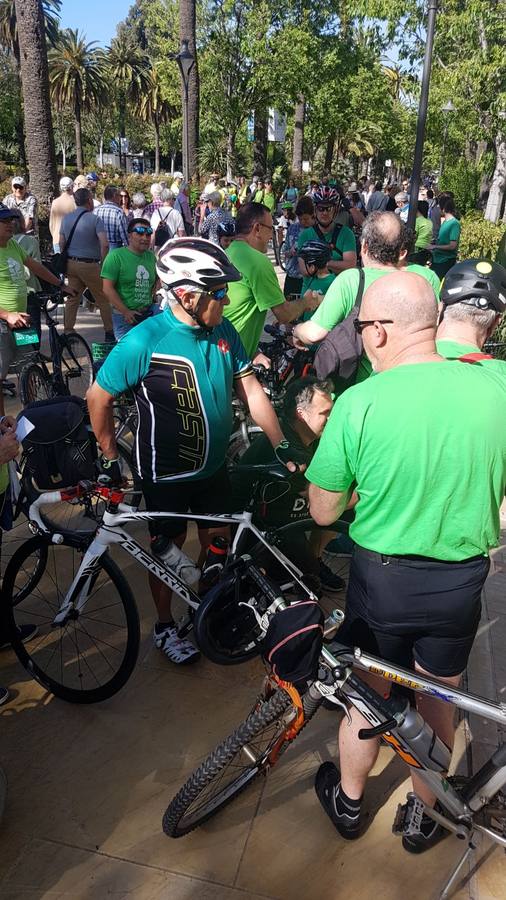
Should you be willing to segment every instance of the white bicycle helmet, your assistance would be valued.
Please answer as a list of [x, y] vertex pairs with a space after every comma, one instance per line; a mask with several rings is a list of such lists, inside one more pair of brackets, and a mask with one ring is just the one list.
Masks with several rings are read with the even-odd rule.
[[171, 239], [162, 246], [157, 255], [156, 270], [162, 284], [170, 290], [182, 285], [192, 285], [205, 291], [224, 284], [241, 280], [242, 275], [219, 246], [207, 240], [197, 237], [181, 237]]

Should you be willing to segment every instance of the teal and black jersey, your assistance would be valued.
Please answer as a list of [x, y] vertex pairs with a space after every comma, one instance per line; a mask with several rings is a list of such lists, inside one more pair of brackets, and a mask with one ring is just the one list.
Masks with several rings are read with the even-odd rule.
[[134, 392], [138, 413], [138, 425], [136, 437], [136, 455], [139, 474], [145, 480], [152, 482], [209, 478], [223, 465], [232, 426], [232, 380], [251, 373], [251, 364], [237, 332], [226, 319], [209, 334], [205, 330], [182, 323], [168, 309], [137, 326], [124, 336], [107, 357], [97, 375], [98, 385], [115, 397], [130, 388]]

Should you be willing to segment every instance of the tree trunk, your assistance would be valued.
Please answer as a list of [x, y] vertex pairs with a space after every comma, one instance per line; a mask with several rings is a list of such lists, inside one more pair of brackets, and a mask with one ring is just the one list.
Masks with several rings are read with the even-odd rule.
[[[199, 89], [200, 91], [196, 46], [196, 0], [180, 0], [179, 11], [180, 40], [188, 40], [189, 48], [194, 57], [195, 61], [189, 74], [188, 95], [188, 151], [189, 171], [184, 173], [186, 178], [198, 179], [198, 158], [197, 154], [199, 143]], [[182, 87], [183, 107], [183, 120], [184, 118], [184, 90]], [[183, 122], [183, 134], [184, 132], [184, 120]]]
[[304, 96], [300, 95], [297, 103], [295, 107], [294, 122], [293, 152], [292, 163], [292, 173], [296, 176], [302, 175], [302, 168], [304, 144], [304, 131], [305, 101]]
[[155, 165], [154, 174], [159, 176], [160, 170], [160, 124], [157, 116], [155, 115], [153, 123], [155, 136]]
[[100, 169], [103, 170], [104, 162], [103, 158], [104, 138], [103, 134], [101, 134], [99, 144], [99, 161]]
[[47, 52], [43, 14], [40, 0], [15, 0], [20, 56], [20, 66], [28, 167], [30, 175], [30, 190], [39, 199], [40, 215], [43, 220], [48, 214], [49, 206], [54, 194], [57, 174], [50, 103]]
[[502, 212], [502, 208], [506, 189], [506, 135], [499, 133], [496, 138], [496, 164], [491, 186], [485, 214], [485, 219], [494, 223], [498, 222]]
[[84, 167], [82, 145], [82, 135], [81, 112], [78, 102], [76, 102], [74, 111], [75, 119], [75, 135], [76, 157], [76, 166], [81, 173]]
[[232, 180], [234, 167], [235, 163], [235, 135], [233, 131], [229, 130], [227, 137], [227, 170], [226, 174], [228, 183]]
[[61, 142], [62, 160], [62, 168], [64, 173], [65, 173], [66, 167], [66, 146], [65, 142]]
[[267, 162], [267, 141], [268, 119], [268, 113], [266, 108], [259, 106], [254, 111], [254, 133], [253, 156], [253, 174], [263, 176], [266, 174]]
[[334, 128], [334, 130], [330, 132], [327, 138], [326, 148], [325, 155], [324, 168], [326, 172], [330, 173], [332, 166], [336, 136], [336, 132]]

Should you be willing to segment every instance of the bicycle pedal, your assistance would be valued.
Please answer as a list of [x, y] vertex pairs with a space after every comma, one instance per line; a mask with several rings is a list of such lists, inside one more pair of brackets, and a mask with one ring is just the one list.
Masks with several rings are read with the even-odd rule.
[[420, 833], [420, 829], [425, 806], [417, 797], [410, 797], [407, 803], [403, 804], [399, 804], [392, 827], [392, 833], [401, 836], [408, 836]]

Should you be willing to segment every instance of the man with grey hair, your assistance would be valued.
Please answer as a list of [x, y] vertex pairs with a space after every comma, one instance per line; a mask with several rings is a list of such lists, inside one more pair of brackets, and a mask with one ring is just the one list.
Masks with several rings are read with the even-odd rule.
[[395, 214], [399, 216], [401, 220], [405, 223], [407, 223], [408, 216], [409, 212], [409, 194], [405, 191], [401, 191], [395, 195], [395, 199], [396, 207]]
[[[506, 486], [506, 373], [498, 368], [443, 359], [436, 349], [437, 309], [431, 287], [421, 276], [406, 271], [389, 274], [367, 289], [355, 326], [362, 335], [364, 348], [377, 376], [347, 390], [336, 402], [315, 455], [307, 471], [311, 515], [322, 527], [335, 521], [356, 491], [355, 517], [349, 532], [355, 543], [346, 602], [346, 613], [338, 640], [406, 668], [413, 668], [450, 686], [457, 686], [465, 669], [480, 620], [481, 591], [489, 569], [489, 551], [499, 543], [499, 513]], [[370, 724], [353, 707], [350, 726], [345, 719], [339, 732], [340, 771], [329, 761], [321, 766], [314, 782], [318, 798], [340, 835], [349, 840], [361, 836], [360, 811], [366, 781], [379, 752], [379, 738], [361, 741], [358, 732]], [[403, 810], [409, 831], [402, 840], [404, 849], [417, 854], [429, 849], [449, 833], [430, 816], [437, 798], [412, 770], [414, 790], [426, 809], [420, 818], [413, 798]], [[426, 695], [417, 695], [417, 708], [434, 733], [451, 749], [454, 741], [454, 707]], [[366, 679], [383, 695], [386, 682], [369, 674]]]
[[160, 194], [160, 198], [161, 204], [153, 213], [150, 220], [151, 228], [153, 229], [152, 240], [152, 248], [160, 248], [170, 239], [177, 236], [181, 237], [186, 235], [184, 222], [180, 212], [174, 208], [174, 203], [175, 197], [171, 190], [164, 188]]
[[144, 211], [147, 207], [145, 194], [140, 191], [133, 194], [132, 199], [132, 207], [133, 217], [136, 218], [140, 217], [143, 218], [150, 218], [144, 216]]
[[233, 223], [233, 219], [230, 213], [225, 210], [221, 207], [222, 201], [222, 195], [218, 190], [209, 195], [208, 201], [210, 208], [210, 212], [203, 220], [199, 230], [199, 235], [219, 245], [219, 240], [218, 227], [221, 223], [229, 221]]
[[151, 185], [149, 189], [152, 199], [150, 203], [145, 207], [144, 212], [144, 216], [149, 219], [150, 219], [156, 209], [160, 207], [162, 204], [160, 197], [163, 188], [162, 183], [156, 182]]
[[[376, 280], [393, 272], [403, 261], [408, 249], [407, 231], [405, 225], [394, 213], [377, 211], [369, 214], [363, 226], [361, 238], [361, 251], [363, 266], [363, 290], [366, 291]], [[358, 269], [354, 268], [340, 273], [331, 285], [317, 310], [309, 321], [297, 325], [294, 331], [294, 339], [300, 348], [322, 341], [332, 329], [350, 315], [355, 305], [359, 302], [360, 273]], [[370, 375], [372, 370], [370, 362], [364, 354], [359, 363], [356, 380], [361, 382]], [[429, 280], [431, 275], [421, 271], [421, 267], [417, 267], [416, 272]]]
[[[485, 259], [470, 259], [454, 265], [446, 275], [442, 286], [440, 300], [440, 312], [437, 336], [437, 351], [443, 356], [450, 359], [478, 355], [501, 321], [506, 307], [506, 270], [498, 264]], [[502, 367], [504, 362], [498, 361]]]

